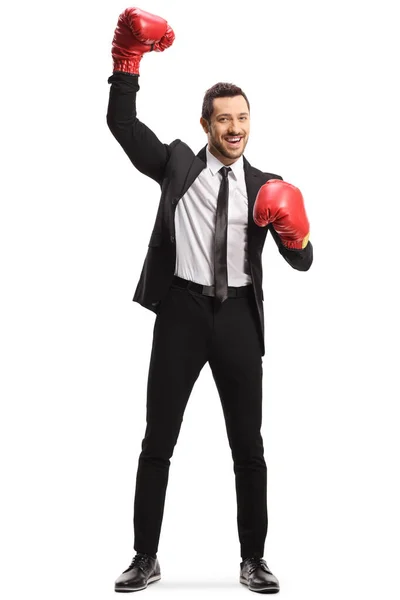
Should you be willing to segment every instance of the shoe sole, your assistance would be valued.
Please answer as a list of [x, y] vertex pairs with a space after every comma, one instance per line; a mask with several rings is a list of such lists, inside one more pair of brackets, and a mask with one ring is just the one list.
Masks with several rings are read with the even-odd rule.
[[246, 579], [242, 577], [240, 577], [240, 583], [247, 586], [250, 591], [262, 593], [278, 593], [280, 590], [280, 588], [275, 586], [275, 587], [270, 586], [270, 587], [263, 589], [255, 589], [251, 587]]
[[139, 591], [145, 589], [146, 589], [147, 585], [155, 582], [161, 579], [161, 575], [155, 575], [151, 577], [150, 576], [145, 586], [139, 587], [141, 588], [133, 587], [131, 588], [127, 586], [125, 587], [115, 587], [115, 592], [130, 592]]

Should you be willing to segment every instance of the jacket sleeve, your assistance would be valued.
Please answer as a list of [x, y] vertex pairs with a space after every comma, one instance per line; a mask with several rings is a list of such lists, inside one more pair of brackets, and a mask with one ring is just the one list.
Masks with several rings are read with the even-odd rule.
[[304, 249], [287, 249], [281, 241], [271, 223], [268, 228], [278, 247], [280, 253], [283, 257], [294, 269], [302, 271], [307, 271], [310, 267], [313, 261], [313, 246], [309, 240]]
[[138, 81], [139, 76], [120, 72], [116, 72], [107, 80], [111, 85], [106, 119], [108, 127], [127, 155], [134, 166], [141, 172], [154, 180], [161, 185], [170, 153], [169, 145], [162, 143], [152, 131], [136, 117], [136, 94], [140, 87]]

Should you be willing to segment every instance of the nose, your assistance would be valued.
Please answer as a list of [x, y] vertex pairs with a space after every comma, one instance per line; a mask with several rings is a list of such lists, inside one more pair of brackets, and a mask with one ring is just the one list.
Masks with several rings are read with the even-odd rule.
[[241, 122], [239, 120], [233, 119], [230, 123], [229, 132], [230, 134], [234, 134], [239, 135], [242, 130], [241, 126]]

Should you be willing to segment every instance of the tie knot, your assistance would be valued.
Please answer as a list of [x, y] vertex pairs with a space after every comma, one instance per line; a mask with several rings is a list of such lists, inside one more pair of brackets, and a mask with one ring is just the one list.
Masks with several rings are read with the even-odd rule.
[[219, 171], [222, 175], [223, 178], [227, 178], [228, 176], [229, 171], [231, 171], [231, 167], [229, 167], [223, 166]]

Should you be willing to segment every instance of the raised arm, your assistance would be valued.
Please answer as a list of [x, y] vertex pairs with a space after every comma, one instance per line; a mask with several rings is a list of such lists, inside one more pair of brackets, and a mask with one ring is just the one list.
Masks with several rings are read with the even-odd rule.
[[107, 125], [133, 164], [138, 170], [161, 184], [164, 175], [165, 167], [169, 157], [169, 148], [167, 144], [163, 144], [151, 130], [136, 117], [136, 94], [140, 87], [138, 82], [140, 61], [145, 53], [151, 51], [163, 51], [173, 43], [175, 37], [171, 28], [164, 19], [136, 8], [127, 8], [119, 17], [112, 44], [113, 74], [107, 81], [111, 84], [107, 114]]

